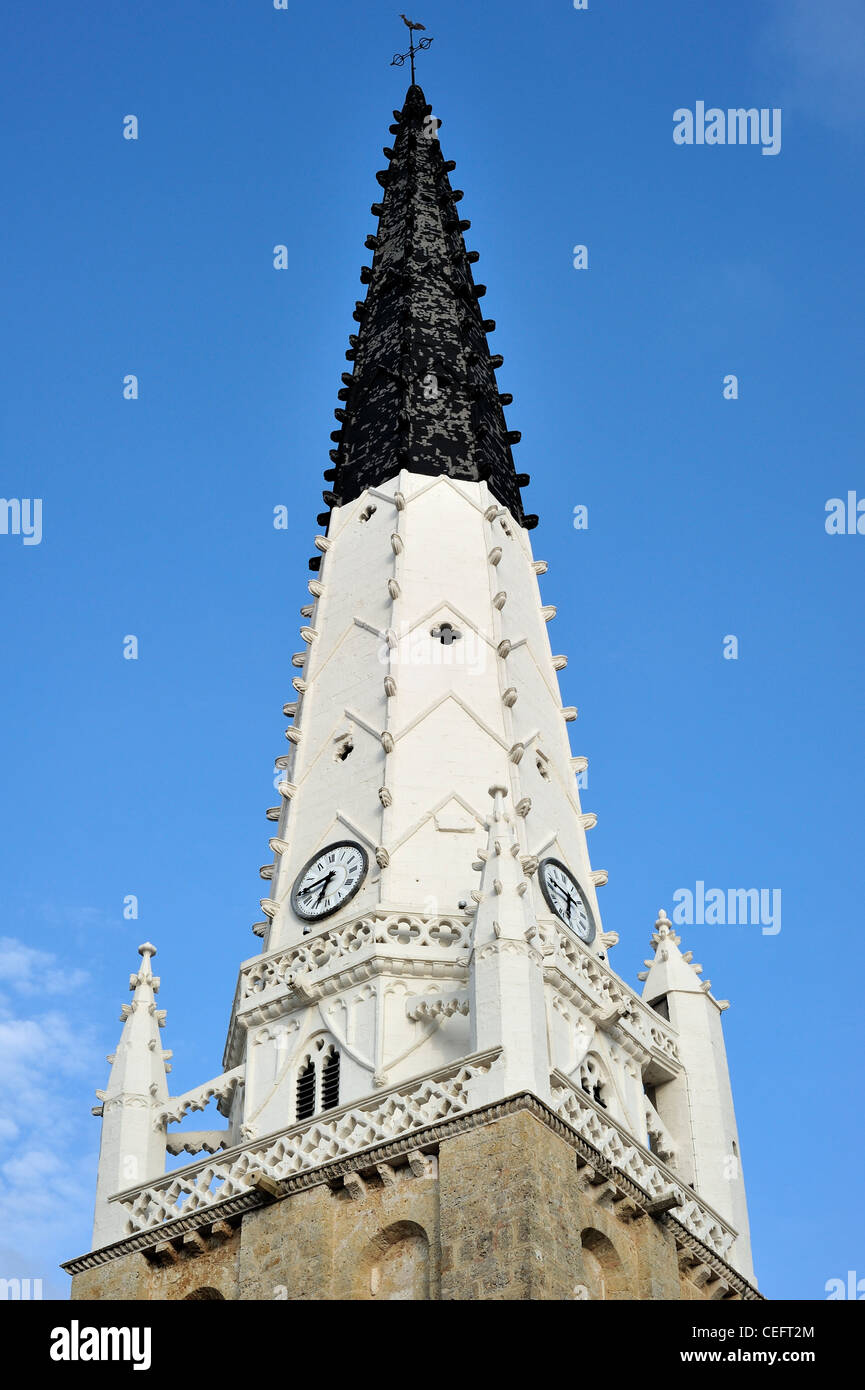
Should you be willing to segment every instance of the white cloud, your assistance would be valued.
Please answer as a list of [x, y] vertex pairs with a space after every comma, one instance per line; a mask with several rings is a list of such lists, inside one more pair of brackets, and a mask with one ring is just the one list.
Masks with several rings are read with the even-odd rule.
[[[0, 1226], [5, 1244], [0, 1252], [0, 1278], [41, 1277], [46, 1297], [65, 1297], [69, 1284], [57, 1267], [60, 1260], [81, 1252], [88, 1244], [94, 1188], [98, 1124], [89, 1112], [93, 1088], [105, 1079], [106, 1065], [91, 1024], [86, 1020], [86, 972], [67, 969], [58, 957], [9, 937], [0, 940], [0, 1096]], [[43, 1006], [44, 997], [54, 995], [50, 1008]]]
[[0, 984], [4, 984], [20, 993], [31, 994], [50, 994], [78, 988], [87, 981], [87, 973], [79, 969], [68, 969], [61, 964], [53, 954], [33, 948], [15, 938], [3, 937], [0, 941]]
[[0, 1116], [0, 1144], [8, 1143], [17, 1138], [20, 1132], [19, 1127], [9, 1116]]

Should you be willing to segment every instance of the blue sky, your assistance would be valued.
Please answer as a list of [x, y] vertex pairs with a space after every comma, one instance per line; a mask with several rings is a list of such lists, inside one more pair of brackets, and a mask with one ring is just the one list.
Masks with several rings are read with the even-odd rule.
[[[685, 0], [516, 3], [452, 2], [419, 9], [435, 43], [419, 64], [478, 251], [511, 426], [522, 430], [536, 555], [550, 561], [543, 597], [558, 606], [553, 649], [570, 654], [562, 694], [581, 711], [571, 745], [591, 759], [583, 806], [598, 813], [592, 860], [611, 874], [601, 900], [605, 927], [621, 934], [612, 963], [633, 984], [657, 913], [682, 886], [781, 888], [783, 929], [696, 925], [681, 932], [723, 998], [759, 1280], [769, 1297], [822, 1299], [827, 1279], [865, 1272], [865, 1243], [848, 1176], [861, 1168], [862, 584], [865, 536], [825, 534], [826, 500], [865, 488], [863, 462], [863, 151], [865, 19], [857, 0], [693, 4]], [[156, 941], [177, 1091], [218, 1073], [238, 962], [252, 954], [277, 756], [336, 398], [392, 107], [401, 105], [408, 76], [388, 63], [406, 35], [392, 4], [164, 3], [141, 7], [21, 7], [8, 21], [2, 92], [5, 298], [1, 493], [44, 500], [42, 544], [0, 534], [3, 607], [0, 1037], [6, 1093], [0, 1114], [0, 1276], [44, 1278], [46, 1292], [66, 1296], [58, 1263], [88, 1247], [99, 1123], [90, 1116], [140, 940]], [[782, 151], [673, 144], [673, 110], [706, 106], [782, 108]], [[273, 270], [274, 244], [290, 247], [290, 269]], [[139, 896], [140, 919], [123, 920], [124, 895]], [[139, 400], [122, 399], [125, 374], [139, 376]], [[139, 660], [123, 660], [124, 635], [138, 635]], [[589, 269], [572, 268], [574, 245], [588, 245]], [[128, 113], [139, 116], [139, 140], [121, 138]], [[271, 525], [277, 504], [291, 509], [287, 532]], [[589, 529], [573, 529], [574, 506], [589, 507]], [[739, 399], [722, 398], [727, 373], [739, 377]], [[722, 657], [725, 636], [738, 636], [738, 661]]]

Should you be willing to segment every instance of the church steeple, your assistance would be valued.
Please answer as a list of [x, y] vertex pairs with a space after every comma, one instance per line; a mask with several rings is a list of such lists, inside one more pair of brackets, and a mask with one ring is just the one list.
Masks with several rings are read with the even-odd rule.
[[503, 360], [490, 354], [487, 335], [496, 325], [484, 317], [479, 303], [486, 289], [474, 281], [471, 268], [478, 255], [465, 249], [464, 234], [471, 224], [457, 211], [463, 192], [452, 189], [449, 176], [455, 165], [443, 157], [438, 138], [439, 122], [418, 85], [408, 88], [402, 112], [394, 112], [394, 145], [384, 149], [389, 165], [376, 176], [384, 191], [371, 210], [379, 218], [378, 231], [365, 242], [373, 254], [372, 265], [360, 271], [368, 294], [355, 306], [354, 317], [360, 326], [346, 355], [354, 370], [344, 374], [331, 459], [336, 466], [326, 472], [328, 506], [343, 505], [404, 469], [422, 475], [444, 475], [471, 482], [485, 481], [493, 495], [529, 530], [538, 519], [524, 514], [520, 491], [530, 479], [516, 470], [511, 448], [521, 437], [506, 424], [503, 408], [512, 398], [499, 392], [494, 370]]
[[[558, 686], [567, 657], [553, 654], [547, 626], [557, 613], [538, 588], [547, 563], [535, 558], [511, 449], [518, 437], [507, 425], [472, 265], [432, 110], [414, 82], [392, 129], [364, 300], [358, 304], [325, 503], [298, 651], [291, 657], [297, 698], [285, 704], [287, 749], [275, 759], [281, 805], [267, 808], [271, 834], [259, 952], [240, 964], [221, 1076], [169, 1098], [148, 945], [105, 1097], [94, 1252], [69, 1262], [78, 1297], [194, 1297], [319, 1299], [752, 1298], [746, 1216], [719, 1008], [660, 920], [644, 999], [608, 963], [617, 934], [603, 929], [598, 893], [608, 874], [592, 867], [587, 837], [598, 818], [579, 799], [587, 758], [572, 755], [567, 727], [578, 717]], [[228, 1123], [223, 1130], [165, 1131], [215, 1098]], [[193, 1161], [165, 1172], [165, 1157], [186, 1152]]]

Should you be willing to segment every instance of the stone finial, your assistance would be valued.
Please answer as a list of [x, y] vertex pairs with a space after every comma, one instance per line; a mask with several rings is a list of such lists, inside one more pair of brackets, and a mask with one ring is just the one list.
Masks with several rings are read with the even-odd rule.
[[159, 977], [152, 974], [151, 961], [157, 952], [157, 948], [151, 942], [146, 942], [138, 947], [138, 952], [142, 957], [142, 963], [138, 971], [131, 974], [129, 978], [129, 990], [136, 993], [141, 985], [149, 985], [154, 995], [159, 992], [160, 982]]
[[674, 931], [672, 923], [666, 914], [666, 910], [661, 908], [654, 925], [655, 929], [651, 938], [651, 944], [656, 950], [662, 941], [669, 940], [677, 946], [681, 943], [681, 939]]
[[710, 982], [700, 979], [703, 967], [693, 961], [693, 953], [689, 950], [683, 953], [680, 949], [681, 939], [663, 908], [658, 914], [651, 939], [654, 955], [645, 961], [646, 970], [640, 973], [638, 977], [644, 984], [643, 997], [649, 999], [676, 991], [693, 994], [702, 992], [720, 1010], [728, 1006], [728, 1001], [717, 1001], [710, 991]]

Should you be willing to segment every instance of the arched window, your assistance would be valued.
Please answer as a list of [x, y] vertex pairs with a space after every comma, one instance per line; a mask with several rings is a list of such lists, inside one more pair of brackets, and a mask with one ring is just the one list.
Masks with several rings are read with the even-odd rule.
[[613, 1300], [627, 1300], [630, 1296], [627, 1284], [626, 1273], [619, 1255], [609, 1238], [593, 1228], [586, 1228], [581, 1233], [580, 1239], [585, 1285], [586, 1293], [580, 1296], [600, 1301]]
[[335, 1048], [331, 1048], [325, 1057], [322, 1069], [321, 1104], [322, 1111], [336, 1108], [339, 1104], [340, 1062], [340, 1054]]
[[353, 1267], [346, 1261], [341, 1273], [346, 1282], [344, 1297], [359, 1301], [425, 1301], [430, 1299], [432, 1278], [429, 1237], [423, 1227], [412, 1221], [400, 1221], [379, 1231], [369, 1243], [365, 1252]]
[[311, 1117], [315, 1111], [316, 1089], [316, 1069], [314, 1061], [308, 1057], [302, 1066], [298, 1074], [296, 1101], [296, 1119], [301, 1120]]
[[603, 1108], [607, 1107], [605, 1078], [598, 1060], [590, 1053], [584, 1060], [580, 1067], [580, 1085], [584, 1092], [589, 1095]]

